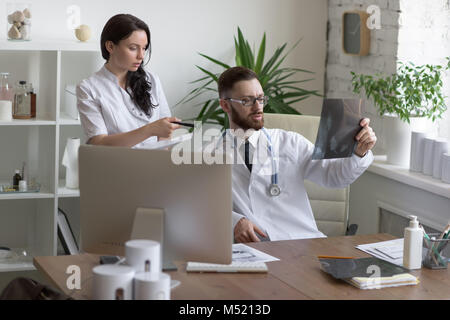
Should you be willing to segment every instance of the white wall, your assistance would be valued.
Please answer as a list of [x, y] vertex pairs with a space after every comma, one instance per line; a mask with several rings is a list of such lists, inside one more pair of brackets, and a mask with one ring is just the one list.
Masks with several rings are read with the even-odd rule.
[[[417, 0], [400, 0], [400, 8], [402, 12], [400, 19], [398, 59], [402, 61], [411, 61], [417, 65], [430, 64], [437, 64], [444, 65], [446, 62], [445, 57], [450, 56], [450, 2], [447, 0], [435, 0], [428, 2]], [[439, 135], [450, 139], [450, 109], [444, 114], [442, 120], [436, 122]], [[443, 92], [447, 96], [446, 103], [450, 107], [449, 91], [450, 93], [450, 72], [447, 72], [443, 79]]]
[[[200, 52], [233, 64], [234, 50], [233, 38], [239, 25], [250, 43], [258, 46], [264, 31], [267, 33], [267, 43], [268, 53], [272, 53], [276, 47], [286, 42], [292, 46], [299, 38], [303, 38], [302, 42], [286, 61], [285, 66], [308, 69], [317, 73], [314, 81], [304, 86], [310, 89], [316, 89], [323, 93], [326, 46], [327, 0], [283, 0], [279, 1], [267, 0], [230, 0], [226, 1], [214, 0], [160, 0], [131, 0], [127, 1], [95, 0], [29, 0], [33, 7], [32, 37], [35, 42], [41, 39], [75, 39], [73, 32], [66, 27], [67, 7], [71, 5], [78, 5], [81, 9], [81, 23], [89, 25], [93, 31], [93, 41], [98, 42], [103, 26], [110, 17], [118, 13], [129, 13], [137, 16], [149, 24], [152, 35], [153, 54], [149, 65], [161, 78], [169, 104], [173, 107], [191, 88], [187, 83], [198, 78], [202, 75], [195, 67], [196, 63], [209, 69], [213, 66], [196, 53]], [[296, 106], [307, 114], [320, 114], [321, 98], [314, 98]], [[0, 0], [0, 30], [6, 30], [6, 3], [12, 0]], [[176, 115], [182, 117], [199, 113], [199, 109], [193, 110], [189, 105], [175, 110]], [[6, 31], [0, 34], [0, 40], [6, 39]]]

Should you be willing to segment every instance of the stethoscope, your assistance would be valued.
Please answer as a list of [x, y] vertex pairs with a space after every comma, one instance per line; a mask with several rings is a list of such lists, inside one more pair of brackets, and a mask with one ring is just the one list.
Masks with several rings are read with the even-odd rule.
[[[262, 128], [262, 130], [266, 137], [268, 141], [268, 150], [270, 154], [272, 162], [272, 168], [271, 183], [269, 187], [269, 194], [272, 196], [279, 196], [281, 192], [281, 188], [278, 184], [278, 172], [273, 149], [271, 139], [268, 133], [265, 129], [266, 128]], [[228, 133], [228, 131], [225, 131], [222, 135], [222, 139], [217, 142], [216, 147], [217, 149], [217, 147], [220, 142], [220, 141], [224, 139]], [[235, 137], [230, 137], [234, 139], [232, 139], [232, 147], [234, 150], [236, 146], [235, 142]]]

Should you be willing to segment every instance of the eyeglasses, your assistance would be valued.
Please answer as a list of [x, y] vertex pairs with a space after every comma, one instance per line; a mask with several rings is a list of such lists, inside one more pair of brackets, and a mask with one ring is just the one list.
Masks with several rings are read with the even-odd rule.
[[239, 103], [246, 107], [248, 107], [253, 106], [257, 100], [259, 104], [264, 106], [267, 104], [268, 100], [268, 96], [264, 96], [260, 97], [245, 97], [241, 99], [226, 98], [223, 100], [228, 100]]

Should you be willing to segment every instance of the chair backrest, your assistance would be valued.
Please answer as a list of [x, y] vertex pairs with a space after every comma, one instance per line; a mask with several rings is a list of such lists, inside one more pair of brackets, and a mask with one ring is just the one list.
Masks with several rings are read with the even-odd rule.
[[[342, 189], [327, 189], [305, 179], [305, 186], [317, 224], [319, 230], [328, 236], [338, 236], [345, 235], [347, 229], [348, 217], [349, 191], [349, 187]], [[320, 120], [320, 117], [316, 116], [281, 114], [270, 114], [266, 113], [264, 116], [264, 126], [267, 128], [278, 128], [299, 133], [314, 144], [315, 142]]]

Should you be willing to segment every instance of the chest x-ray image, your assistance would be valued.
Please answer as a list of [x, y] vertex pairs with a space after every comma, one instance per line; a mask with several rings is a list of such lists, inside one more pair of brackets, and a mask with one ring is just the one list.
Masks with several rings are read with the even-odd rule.
[[316, 160], [336, 158], [343, 158], [352, 156], [357, 144], [355, 137], [358, 132], [362, 129], [359, 124], [363, 117], [364, 101], [360, 99], [324, 99], [319, 127], [312, 159]]

